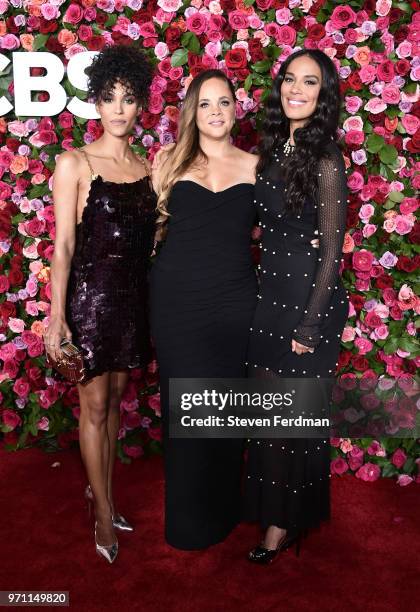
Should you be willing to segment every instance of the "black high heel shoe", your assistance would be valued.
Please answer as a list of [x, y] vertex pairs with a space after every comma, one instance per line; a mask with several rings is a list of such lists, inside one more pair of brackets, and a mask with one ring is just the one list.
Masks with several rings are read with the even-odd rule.
[[296, 544], [295, 553], [297, 558], [299, 556], [300, 548], [301, 536], [307, 537], [307, 529], [300, 531], [289, 531], [279, 543], [276, 549], [268, 549], [261, 545], [258, 546], [251, 551], [248, 556], [248, 559], [253, 562], [266, 565], [272, 563], [277, 556], [279, 552], [286, 550], [295, 544]]

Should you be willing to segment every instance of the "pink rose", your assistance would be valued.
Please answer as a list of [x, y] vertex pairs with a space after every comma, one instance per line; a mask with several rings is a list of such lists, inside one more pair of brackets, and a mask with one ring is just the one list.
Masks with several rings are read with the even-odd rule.
[[13, 430], [22, 423], [20, 416], [14, 411], [9, 409], [7, 409], [2, 412], [1, 416], [4, 425], [7, 429], [8, 432]]
[[368, 238], [372, 236], [377, 230], [377, 226], [373, 224], [369, 224], [369, 223], [364, 226], [362, 231], [363, 233], [364, 238]]
[[359, 354], [363, 355], [371, 351], [373, 346], [371, 342], [367, 339], [362, 337], [358, 337], [354, 342], [354, 343], [358, 350]]
[[188, 30], [199, 36], [205, 32], [207, 27], [207, 20], [204, 14], [197, 12], [190, 16], [186, 21], [186, 26]]
[[402, 468], [405, 463], [407, 459], [407, 456], [402, 449], [399, 448], [392, 454], [391, 459], [391, 463], [396, 467], [399, 469]]
[[235, 30], [247, 29], [249, 26], [249, 22], [248, 15], [239, 10], [234, 10], [230, 12], [228, 17], [231, 28]]
[[363, 222], [367, 222], [374, 213], [375, 211], [374, 207], [370, 204], [366, 204], [362, 205], [359, 211], [359, 217]]
[[26, 379], [22, 378], [17, 378], [13, 386], [13, 389], [16, 394], [21, 398], [26, 398], [28, 395], [30, 391], [30, 387], [29, 383]]
[[359, 71], [359, 76], [361, 80], [364, 84], [369, 84], [373, 82], [375, 80], [376, 76], [376, 67], [368, 64], [361, 67]]
[[346, 144], [356, 147], [360, 147], [363, 144], [364, 140], [364, 133], [363, 131], [353, 130], [349, 130], [345, 135], [345, 140]]
[[344, 459], [340, 457], [339, 457], [332, 460], [330, 465], [331, 473], [334, 474], [340, 474], [340, 475], [348, 471], [348, 465]]
[[401, 486], [405, 486], [410, 484], [414, 480], [413, 477], [412, 477], [407, 474], [400, 474], [397, 479], [398, 484]]
[[373, 114], [378, 114], [383, 112], [387, 107], [386, 103], [382, 100], [376, 97], [372, 98], [365, 104], [364, 109]]
[[296, 39], [297, 34], [295, 29], [287, 25], [284, 25], [279, 28], [276, 39], [276, 43], [280, 45], [288, 45], [292, 47], [295, 45]]
[[404, 235], [410, 233], [413, 227], [414, 223], [414, 219], [412, 220], [411, 220], [405, 216], [401, 215], [397, 215], [395, 218], [395, 231], [400, 235]]
[[[345, 104], [347, 112], [354, 114], [359, 110], [362, 105], [362, 100], [360, 97], [356, 96], [346, 96], [345, 100]], [[346, 122], [348, 121], [347, 119]], [[363, 127], [363, 122], [362, 125]]]
[[43, 431], [48, 431], [49, 429], [49, 419], [45, 416], [44, 415], [37, 423], [37, 429]]
[[161, 416], [160, 399], [160, 395], [158, 392], [157, 394], [151, 395], [148, 398], [148, 404], [150, 408], [154, 411], [157, 416]]
[[372, 335], [373, 335], [374, 339], [379, 340], [384, 340], [388, 337], [389, 333], [388, 327], [384, 324], [382, 324], [375, 328]]
[[398, 296], [398, 304], [401, 310], [408, 310], [416, 307], [418, 298], [414, 293], [412, 289], [407, 284], [403, 284], [399, 291]]
[[374, 258], [373, 254], [365, 249], [354, 252], [352, 257], [353, 269], [360, 271], [367, 271], [367, 272], [371, 270]]
[[411, 135], [415, 134], [418, 129], [420, 124], [420, 121], [415, 115], [407, 114], [402, 117], [401, 122], [407, 133]]
[[363, 186], [364, 182], [363, 176], [360, 172], [354, 171], [348, 178], [348, 179], [347, 183], [350, 190], [355, 192], [361, 190]]
[[400, 212], [403, 214], [409, 214], [416, 211], [419, 206], [419, 202], [417, 198], [413, 197], [405, 197], [400, 204]]
[[18, 38], [12, 34], [5, 34], [5, 35], [1, 37], [0, 46], [0, 48], [6, 50], [11, 51], [16, 49], [20, 46], [20, 42]]
[[41, 13], [44, 18], [45, 19], [49, 21], [49, 20], [53, 20], [57, 18], [59, 14], [59, 12], [58, 7], [48, 3], [46, 3], [41, 5]]
[[394, 86], [389, 85], [384, 88], [384, 89], [382, 93], [382, 99], [388, 104], [398, 104], [400, 100], [401, 97], [400, 92], [398, 88]]
[[138, 446], [133, 446], [123, 445], [123, 449], [127, 456], [131, 457], [132, 458], [137, 458], [141, 457], [144, 453], [142, 447]]
[[73, 25], [77, 24], [82, 20], [83, 16], [83, 8], [76, 4], [70, 4], [67, 10], [62, 19], [64, 23], [65, 22], [71, 23]]
[[368, 462], [361, 466], [358, 470], [355, 475], [364, 481], [371, 482], [376, 481], [380, 476], [380, 468], [378, 465]]
[[348, 6], [336, 6], [333, 11], [330, 21], [332, 25], [335, 29], [340, 29], [344, 28], [348, 26], [356, 20], [356, 15], [352, 9]]
[[341, 338], [342, 342], [351, 342], [354, 340], [355, 336], [355, 328], [348, 326], [346, 326], [343, 331], [342, 336]]

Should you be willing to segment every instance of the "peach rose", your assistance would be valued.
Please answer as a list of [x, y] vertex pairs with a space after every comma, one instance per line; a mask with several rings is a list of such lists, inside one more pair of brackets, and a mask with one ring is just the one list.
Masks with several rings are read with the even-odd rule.
[[370, 62], [370, 51], [369, 47], [365, 46], [363, 47], [359, 47], [353, 57], [354, 61], [358, 63], [359, 65], [364, 66], [369, 64]]
[[19, 174], [27, 170], [28, 168], [28, 158], [25, 156], [16, 155], [13, 159], [10, 165], [10, 171], [14, 174]]
[[21, 34], [20, 37], [21, 46], [27, 51], [32, 51], [33, 49], [34, 36], [30, 34]]
[[42, 321], [34, 321], [31, 326], [31, 331], [35, 334], [40, 337], [42, 337], [45, 331], [44, 326]]
[[0, 36], [4, 36], [5, 35], [7, 31], [7, 27], [6, 26], [5, 21], [0, 21]]
[[61, 29], [58, 35], [58, 40], [60, 44], [67, 48], [68, 47], [76, 43], [77, 41], [77, 35], [69, 30], [67, 29]]
[[346, 232], [344, 237], [344, 241], [342, 251], [344, 253], [350, 253], [354, 250], [355, 244], [353, 239], [350, 234]]

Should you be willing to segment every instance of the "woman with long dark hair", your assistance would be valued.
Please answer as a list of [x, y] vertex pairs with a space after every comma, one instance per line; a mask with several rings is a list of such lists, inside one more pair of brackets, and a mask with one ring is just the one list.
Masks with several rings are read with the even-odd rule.
[[133, 527], [117, 510], [113, 495], [112, 478], [120, 419], [120, 401], [128, 380], [130, 369], [147, 365], [150, 356], [149, 331], [147, 320], [147, 280], [148, 264], [153, 245], [156, 216], [156, 198], [153, 191], [148, 163], [130, 148], [129, 139], [143, 105], [147, 102], [153, 69], [141, 50], [125, 46], [106, 47], [96, 58], [88, 70], [90, 96], [94, 99], [104, 132], [98, 140], [79, 149], [65, 152], [58, 158], [54, 174], [53, 194], [56, 226], [55, 246], [51, 269], [52, 293], [51, 314], [45, 338], [46, 349], [55, 359], [61, 356], [60, 344], [63, 338], [70, 340], [83, 352], [86, 374], [85, 381], [78, 385], [80, 404], [79, 435], [81, 453], [89, 482], [84, 494], [88, 502], [94, 502], [96, 551], [112, 564], [117, 555], [118, 545], [115, 530], [132, 531]]
[[[340, 103], [338, 76], [333, 62], [320, 50], [301, 50], [291, 55], [281, 66], [265, 106], [265, 119], [261, 135], [260, 158], [257, 168], [256, 199], [262, 226], [261, 282], [258, 303], [252, 326], [248, 361], [250, 376], [266, 378], [329, 378], [333, 376], [339, 352], [340, 338], [348, 313], [347, 295], [338, 275], [345, 229], [347, 194], [344, 159], [335, 141], [339, 119]], [[245, 490], [245, 515], [248, 520], [257, 520], [265, 531], [263, 542], [249, 553], [249, 560], [258, 563], [270, 563], [278, 552], [299, 541], [301, 532], [330, 517], [329, 478], [330, 448], [328, 439], [250, 439]], [[319, 231], [319, 253], [309, 247], [315, 229]]]
[[166, 229], [166, 239], [157, 257], [151, 276], [151, 322], [160, 370], [166, 487], [165, 504], [165, 532], [167, 541], [175, 547], [188, 550], [204, 548], [223, 540], [240, 519], [240, 481], [243, 444], [241, 439], [177, 439], [169, 436], [169, 415], [168, 398], [170, 378], [201, 378], [244, 377], [246, 373], [246, 354], [250, 327], [256, 304], [257, 286], [250, 245], [256, 210], [254, 196], [256, 157], [233, 146], [229, 138], [235, 121], [235, 93], [232, 84], [221, 70], [208, 70], [195, 77], [189, 85], [180, 117], [177, 144], [160, 159], [154, 178], [162, 224]]

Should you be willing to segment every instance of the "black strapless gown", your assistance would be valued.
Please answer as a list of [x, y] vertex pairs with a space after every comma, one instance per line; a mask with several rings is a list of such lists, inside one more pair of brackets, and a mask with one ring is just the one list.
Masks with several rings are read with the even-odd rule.
[[167, 542], [177, 548], [188, 550], [204, 548], [223, 540], [240, 519], [240, 493], [243, 441], [239, 439], [173, 439], [168, 435], [168, 390], [170, 378], [195, 377], [246, 377], [246, 358], [249, 330], [256, 305], [257, 285], [250, 247], [251, 230], [255, 219], [254, 186], [243, 182], [216, 194], [193, 181], [181, 180], [174, 185], [168, 205], [170, 217], [166, 241], [162, 247], [151, 273], [151, 325], [160, 371], [166, 483], [165, 510], [165, 533]]
[[67, 292], [66, 317], [75, 344], [83, 350], [88, 380], [105, 372], [124, 370], [146, 365], [150, 356], [150, 333], [148, 323], [147, 277], [155, 230], [156, 212], [156, 197], [147, 177], [131, 183], [116, 183], [102, 180], [101, 176], [95, 175], [91, 182], [90, 190], [81, 221], [76, 228], [76, 245], [72, 260]]
[[[261, 280], [258, 303], [251, 330], [249, 352], [249, 376], [261, 378], [274, 377], [297, 378], [333, 378], [340, 347], [340, 339], [348, 314], [348, 298], [338, 273], [341, 259], [346, 217], [347, 195], [346, 177], [343, 159], [338, 147], [332, 144], [330, 148], [330, 159], [323, 159], [319, 165], [319, 188], [317, 202], [306, 201], [303, 212], [297, 216], [286, 213], [283, 195], [285, 184], [282, 178], [283, 154], [279, 151], [271, 165], [257, 178], [256, 196], [262, 229], [260, 276]], [[249, 439], [244, 511], [246, 519], [259, 521], [263, 530], [272, 525], [292, 530], [314, 527], [330, 517], [330, 447], [328, 439], [287, 439]], [[315, 352], [298, 355], [290, 350], [292, 338], [306, 346], [315, 348]], [[319, 250], [313, 248], [310, 243], [316, 229], [319, 230], [320, 246]]]

